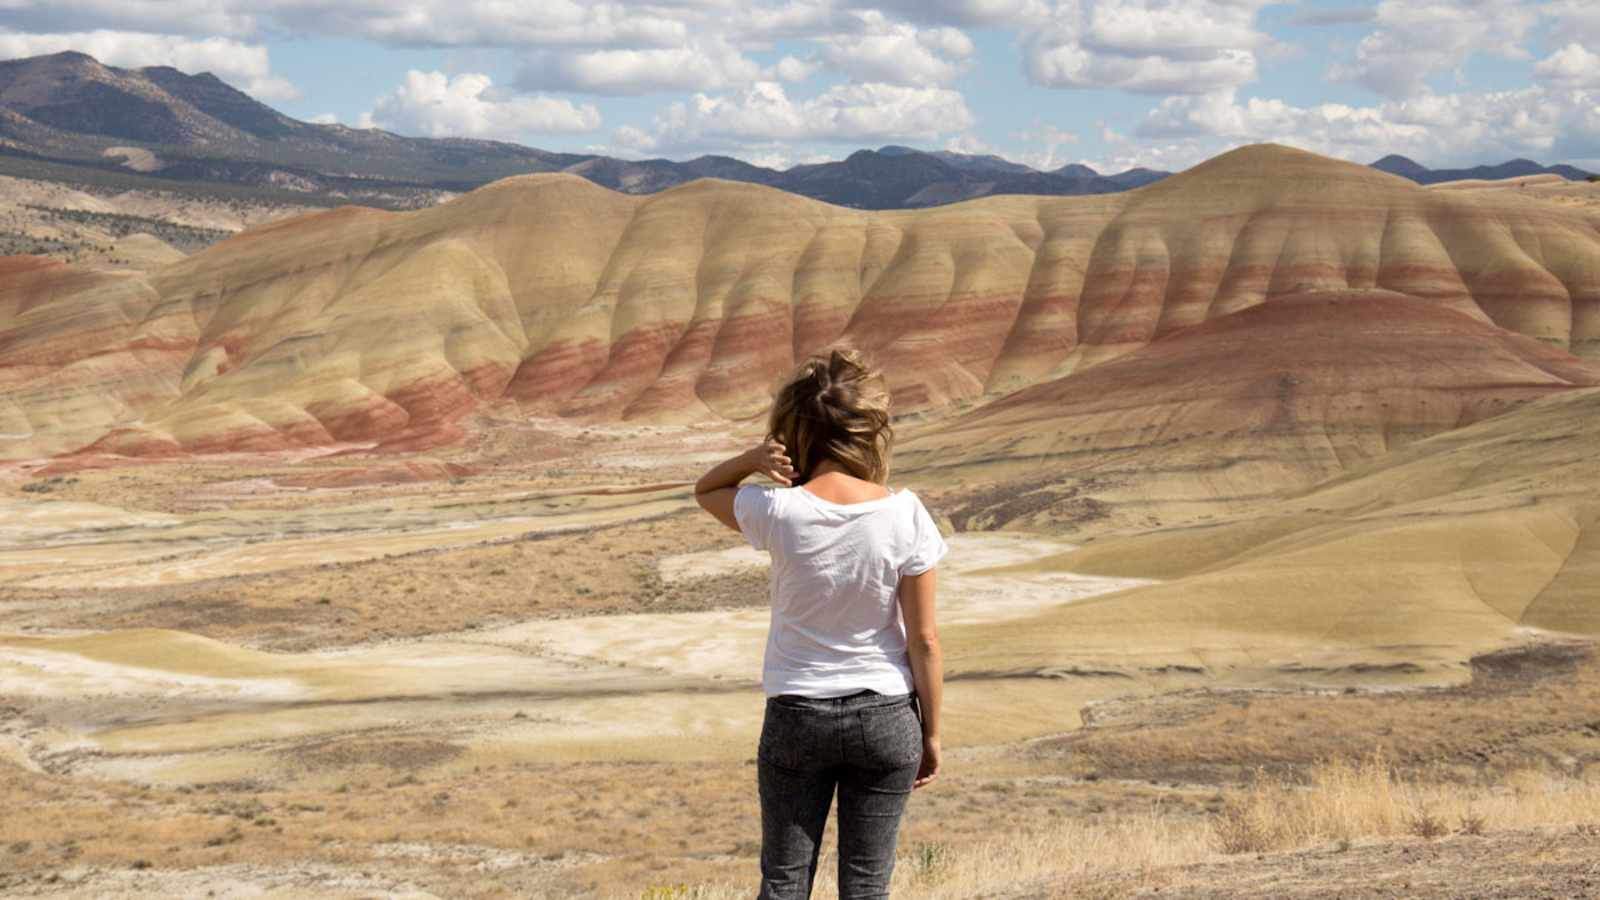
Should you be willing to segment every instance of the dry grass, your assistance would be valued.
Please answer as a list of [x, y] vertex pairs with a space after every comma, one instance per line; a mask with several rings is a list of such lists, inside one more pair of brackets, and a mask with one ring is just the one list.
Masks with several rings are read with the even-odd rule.
[[1361, 759], [1330, 761], [1311, 769], [1309, 786], [1265, 780], [1237, 794], [1214, 822], [1215, 847], [1223, 853], [1271, 852], [1370, 838], [1394, 838], [1405, 834], [1430, 840], [1452, 833], [1476, 835], [1489, 831], [1548, 826], [1574, 826], [1600, 821], [1600, 783], [1534, 771], [1515, 772], [1499, 784], [1425, 783], [1401, 779], [1380, 750]]
[[[1054, 828], [1000, 835], [979, 843], [959, 846], [942, 842], [914, 842], [900, 847], [891, 892], [893, 896], [918, 900], [963, 900], [987, 891], [1046, 878], [1070, 878], [1114, 872], [1128, 880], [1143, 882], [1160, 879], [1160, 870], [1212, 857], [1206, 825], [1195, 820], [1171, 818], [1154, 809], [1150, 814], [1110, 818], [1101, 822], [1070, 822]], [[684, 886], [682, 897], [698, 900], [731, 900], [749, 896], [751, 885], [738, 883]], [[813, 898], [824, 900], [837, 897], [836, 854], [826, 849], [820, 856]], [[638, 897], [653, 897], [649, 888]]]
[[1358, 691], [1351, 693], [1280, 691], [1198, 691], [1101, 705], [1098, 726], [1033, 744], [1031, 754], [1060, 760], [1065, 770], [1108, 778], [1178, 780], [1215, 783], [1258, 781], [1260, 767], [1272, 778], [1298, 777], [1323, 760], [1360, 758], [1377, 748], [1411, 779], [1439, 779], [1441, 767], [1456, 779], [1549, 766], [1553, 760], [1591, 758], [1600, 752], [1600, 730], [1589, 725], [1600, 720], [1600, 668], [1587, 647], [1555, 644], [1515, 649], [1475, 659], [1471, 683], [1447, 689], [1416, 691]]
[[762, 605], [767, 600], [764, 571], [663, 584], [655, 565], [661, 556], [725, 548], [734, 538], [723, 526], [694, 510], [661, 519], [621, 523], [581, 532], [416, 553], [184, 583], [106, 591], [12, 589], [42, 610], [31, 624], [57, 628], [167, 628], [267, 649], [296, 650], [382, 639], [397, 639], [546, 618], [615, 613], [670, 612]]
[[[1080, 887], [1071, 896], [1111, 896], [1140, 887], [1172, 883], [1179, 878], [1175, 868], [1237, 854], [1265, 854], [1329, 845], [1347, 851], [1354, 843], [1417, 838], [1431, 840], [1452, 834], [1472, 836], [1557, 826], [1588, 831], [1600, 827], [1600, 782], [1534, 771], [1516, 772], [1500, 783], [1480, 785], [1408, 780], [1400, 777], [1379, 749], [1362, 758], [1327, 761], [1311, 769], [1308, 784], [1267, 778], [1231, 793], [1222, 812], [1207, 818], [1167, 812], [1158, 804], [1145, 814], [1069, 821], [1047, 829], [1004, 834], [987, 841], [958, 845], [917, 841], [901, 847], [893, 885], [893, 896], [916, 900], [953, 900], [1040, 884], [1070, 883]], [[750, 894], [746, 883], [650, 884], [636, 893], [613, 893], [614, 900], [730, 900]], [[815, 897], [826, 900], [837, 896], [834, 853], [825, 850], [819, 863]]]

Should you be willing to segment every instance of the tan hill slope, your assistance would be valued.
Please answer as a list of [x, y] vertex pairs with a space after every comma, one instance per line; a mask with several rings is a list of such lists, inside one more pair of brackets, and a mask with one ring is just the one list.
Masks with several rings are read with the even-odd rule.
[[1090, 523], [1097, 529], [1171, 524], [1170, 517], [1197, 517], [1246, 509], [1278, 491], [1301, 490], [1425, 437], [1483, 420], [1542, 396], [1600, 384], [1600, 368], [1538, 341], [1497, 328], [1473, 316], [1397, 293], [1368, 290], [1280, 295], [1238, 313], [1176, 331], [1111, 361], [1018, 391], [904, 442], [900, 457], [933, 486], [939, 471], [964, 480], [1008, 485], [989, 499], [958, 499], [951, 511], [959, 527], [1023, 526], [1056, 530]]
[[[67, 270], [28, 282], [1, 281], [0, 365], [16, 367], [52, 346], [52, 371], [15, 379], [0, 406], [0, 457], [71, 451], [98, 427], [96, 450], [144, 454], [355, 443], [402, 449], [457, 441], [462, 416], [486, 401], [510, 398], [528, 413], [647, 420], [741, 419], [761, 410], [770, 384], [805, 351], [843, 337], [873, 350], [889, 369], [900, 410], [913, 411], [1002, 394], [1136, 350], [1159, 337], [1288, 294], [1325, 289], [1382, 289], [1514, 331], [1585, 358], [1600, 355], [1600, 233], [1576, 213], [1512, 196], [1430, 191], [1374, 170], [1280, 147], [1258, 146], [1232, 152], [1175, 177], [1127, 194], [1080, 198], [997, 197], [933, 210], [875, 213], [843, 209], [756, 186], [702, 181], [647, 198], [618, 195], [571, 176], [530, 176], [505, 180], [439, 207], [403, 214], [349, 208], [258, 227], [135, 281], [107, 286]], [[141, 359], [137, 380], [164, 386], [87, 401], [71, 394], [101, 389], [107, 369], [144, 347], [163, 347], [161, 359]], [[75, 346], [71, 337], [84, 322], [102, 322]], [[61, 404], [85, 408], [64, 429]]]
[[1283, 665], [1295, 669], [1450, 664], [1483, 649], [1522, 641], [1539, 632], [1600, 633], [1600, 470], [1593, 458], [1600, 441], [1600, 388], [1556, 394], [1495, 418], [1413, 444], [1361, 469], [1237, 521], [1106, 540], [1024, 568], [1174, 580], [1063, 606], [1028, 619], [974, 627], [963, 634], [969, 648], [957, 668], [995, 670], [1100, 662], [1117, 666], [1158, 659], [1220, 670]]

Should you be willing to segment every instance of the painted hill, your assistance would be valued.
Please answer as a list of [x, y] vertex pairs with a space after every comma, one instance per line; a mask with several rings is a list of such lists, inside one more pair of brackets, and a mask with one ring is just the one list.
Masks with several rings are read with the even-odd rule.
[[[1079, 198], [999, 197], [921, 211], [862, 213], [751, 185], [703, 180], [647, 198], [617, 194], [570, 175], [529, 176], [503, 181], [441, 206], [405, 214], [350, 208], [269, 223], [145, 275], [12, 260], [0, 284], [0, 458], [90, 450], [140, 455], [341, 445], [397, 450], [458, 442], [470, 412], [486, 402], [513, 401], [527, 414], [638, 421], [744, 420], [763, 409], [770, 384], [808, 350], [844, 338], [870, 349], [887, 365], [899, 410], [934, 414], [1081, 372], [1146, 347], [1159, 356], [1177, 334], [1279, 298], [1322, 291], [1382, 292], [1380, 301], [1343, 303], [1321, 313], [1319, 329], [1368, 329], [1365, 317], [1380, 314], [1413, 329], [1453, 331], [1435, 343], [1463, 356], [1451, 403], [1481, 416], [1485, 405], [1582, 383], [1600, 351], [1600, 234], [1584, 215], [1516, 197], [1434, 192], [1358, 165], [1270, 145], [1241, 149], [1135, 192]], [[1386, 433], [1411, 438], [1462, 423], [1409, 400], [1380, 423]], [[1401, 365], [1399, 345], [1391, 344], [1378, 363]], [[1507, 345], [1501, 330], [1541, 343]], [[1412, 376], [1403, 367], [1391, 374], [1397, 390]], [[1367, 352], [1346, 341], [1354, 368]], [[1157, 393], [1137, 400], [1158, 409]], [[1233, 326], [1211, 326], [1221, 340]]]
[[1443, 663], [1540, 634], [1595, 634], [1600, 628], [1594, 585], [1600, 577], [1600, 477], [1591, 449], [1600, 441], [1600, 389], [1562, 392], [1493, 418], [1410, 445], [1308, 492], [1257, 508], [1247, 518], [1108, 540], [1027, 568], [1162, 578], [1173, 581], [1063, 606], [1039, 616], [965, 632], [966, 660], [952, 658], [952, 669], [1029, 669], [1064, 664], [1126, 666], [1142, 658], [1187, 664], [1214, 672], [1281, 663], [1291, 677], [1314, 677], [1318, 670], [1354, 672]]
[[907, 441], [899, 456], [906, 463], [1004, 484], [953, 504], [951, 516], [961, 528], [1023, 527], [1050, 531], [1138, 529], [1247, 511], [1268, 494], [1305, 490], [1422, 439], [1500, 415], [1529, 401], [1600, 384], [1600, 368], [1546, 344], [1490, 325], [1482, 319], [1391, 291], [1366, 289], [1276, 295], [1247, 309], [1170, 333], [1113, 360], [1020, 390]]

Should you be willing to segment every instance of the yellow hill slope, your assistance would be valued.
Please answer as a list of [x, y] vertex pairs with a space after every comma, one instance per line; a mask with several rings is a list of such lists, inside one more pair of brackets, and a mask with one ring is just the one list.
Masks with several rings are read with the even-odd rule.
[[1037, 564], [1039, 568], [1177, 580], [1057, 608], [1032, 619], [966, 630], [954, 664], [963, 669], [1037, 668], [1090, 658], [1126, 663], [1181, 659], [1209, 667], [1267, 667], [1288, 661], [1324, 660], [1328, 667], [1400, 662], [1448, 664], [1482, 649], [1525, 639], [1535, 630], [1600, 634], [1600, 468], [1593, 463], [1593, 448], [1600, 445], [1600, 388], [1555, 395], [1491, 420], [1413, 444], [1362, 470], [1271, 507], [1251, 521], [1113, 539]]
[[1172, 523], [1172, 517], [1198, 517], [1245, 510], [1285, 491], [1303, 490], [1416, 440], [1500, 414], [1530, 399], [1600, 384], [1600, 369], [1547, 344], [1505, 331], [1468, 314], [1392, 292], [1344, 290], [1278, 296], [1243, 311], [1174, 332], [1109, 362], [1027, 388], [909, 438], [899, 457], [931, 488], [956, 479], [988, 485], [980, 491], [954, 490], [950, 513], [958, 526], [1104, 530]]

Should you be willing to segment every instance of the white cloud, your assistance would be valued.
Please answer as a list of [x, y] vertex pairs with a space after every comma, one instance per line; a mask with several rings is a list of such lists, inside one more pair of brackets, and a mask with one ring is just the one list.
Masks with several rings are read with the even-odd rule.
[[756, 152], [741, 157], [744, 161], [756, 166], [782, 171], [792, 166], [791, 156], [786, 152], [777, 150], [766, 152]]
[[785, 56], [771, 68], [771, 79], [789, 82], [799, 82], [809, 79], [820, 67], [820, 63], [815, 60], [802, 60], [792, 56]]
[[1062, 3], [1047, 22], [1042, 23], [1023, 38], [1024, 69], [1030, 80], [1042, 86], [1072, 88], [1109, 88], [1142, 93], [1173, 94], [1201, 93], [1236, 86], [1256, 79], [1256, 51], [1274, 46], [1271, 38], [1255, 27], [1255, 15], [1269, 0], [1194, 0], [1185, 4], [1161, 0], [1084, 0]]
[[315, 115], [310, 118], [306, 121], [316, 124], [322, 124], [327, 125], [338, 124], [339, 120], [336, 114], [329, 112]]
[[403, 134], [437, 137], [445, 136], [518, 139], [530, 134], [588, 132], [599, 129], [602, 118], [593, 105], [576, 105], [567, 100], [540, 96], [499, 96], [487, 74], [465, 73], [451, 77], [443, 73], [410, 70], [403, 83], [392, 92], [377, 99], [372, 110], [362, 116], [360, 127], [377, 126]]
[[991, 145], [971, 133], [964, 133], [947, 138], [942, 149], [946, 151], [968, 155], [1003, 155], [999, 149]]
[[1537, 64], [1534, 70], [1535, 76], [1542, 80], [1570, 87], [1600, 87], [1600, 55], [1576, 42], [1568, 44]]
[[905, 23], [893, 22], [875, 10], [860, 14], [860, 27], [847, 32], [818, 39], [820, 57], [831, 66], [858, 81], [913, 85], [947, 84], [967, 69], [975, 48], [970, 39], [958, 29], [946, 26], [924, 29]]
[[1375, 16], [1375, 10], [1370, 7], [1336, 7], [1334, 8], [1317, 8], [1307, 9], [1293, 16], [1289, 21], [1290, 25], [1305, 27], [1333, 26], [1366, 22], [1371, 21]]
[[301, 96], [300, 91], [287, 81], [271, 73], [267, 48], [220, 37], [196, 38], [159, 34], [98, 30], [94, 31], [31, 34], [0, 31], [0, 58], [17, 58], [74, 50], [89, 54], [104, 64], [124, 68], [170, 66], [191, 74], [208, 71], [237, 88], [263, 101], [295, 100]]
[[1092, 88], [1113, 88], [1132, 92], [1160, 94], [1194, 93], [1247, 83], [1255, 79], [1257, 72], [1254, 55], [1245, 50], [1222, 50], [1203, 60], [1175, 59], [1157, 56], [1135, 57], [1096, 54], [1076, 45], [1068, 45], [1035, 55], [1030, 61], [1029, 74], [1036, 83], [1053, 87]]
[[1481, 52], [1509, 59], [1528, 59], [1524, 43], [1539, 17], [1539, 8], [1528, 0], [1382, 0], [1375, 10], [1376, 29], [1360, 40], [1351, 64], [1334, 64], [1327, 73], [1332, 80], [1356, 82], [1383, 96], [1398, 98], [1416, 96], [1428, 90], [1428, 80], [1441, 73], [1457, 73], [1473, 54]]
[[1589, 46], [1600, 45], [1600, 5], [1590, 0], [1549, 0], [1540, 9], [1541, 14], [1553, 23], [1550, 36], [1556, 43], [1576, 42]]
[[1204, 59], [1217, 51], [1250, 49], [1266, 43], [1268, 38], [1254, 27], [1255, 11], [1265, 3], [1193, 3], [1129, 2], [1098, 2], [1088, 7], [1082, 42], [1087, 47], [1129, 55], [1160, 56], [1181, 59]]
[[650, 136], [658, 147], [684, 149], [783, 141], [870, 142], [889, 140], [928, 141], [967, 129], [974, 121], [960, 92], [936, 87], [913, 87], [876, 83], [837, 85], [810, 99], [793, 101], [777, 82], [758, 82], [736, 93], [716, 96], [697, 94], [685, 102], [674, 103], [657, 116]]
[[230, 6], [246, 6], [294, 31], [359, 37], [398, 46], [583, 47], [679, 47], [688, 40], [696, 23], [704, 24], [715, 11], [688, 5], [677, 8], [653, 3], [548, 0], [526, 3], [497, 0], [412, 0], [402, 3], [385, 0], [343, 0], [337, 3], [313, 3], [302, 0], [225, 0]]
[[1040, 170], [1053, 170], [1070, 162], [1060, 151], [1065, 145], [1078, 143], [1078, 137], [1075, 133], [1035, 120], [1029, 128], [1010, 134], [1012, 140], [1027, 145], [1027, 149], [1008, 157]]
[[1478, 93], [1430, 94], [1368, 106], [1325, 103], [1302, 107], [1275, 100], [1256, 98], [1240, 101], [1230, 89], [1200, 96], [1167, 98], [1150, 111], [1136, 132], [1147, 139], [1171, 139], [1216, 150], [1241, 143], [1268, 141], [1286, 143], [1324, 154], [1365, 162], [1396, 151], [1434, 167], [1499, 161], [1523, 155], [1548, 162], [1600, 154], [1600, 91], [1534, 86], [1513, 90]]
[[509, 2], [505, 0], [345, 0], [334, 3], [281, 0], [8, 0], [3, 3], [7, 25], [15, 30], [33, 32], [76, 30], [91, 26], [122, 30], [255, 38], [275, 29], [301, 34], [332, 35], [372, 40], [396, 46], [588, 46], [681, 46], [698, 26], [702, 28], [728, 18], [730, 10], [715, 3], [665, 4], [643, 0]]
[[570, 53], [546, 53], [535, 59], [518, 74], [517, 85], [524, 88], [544, 88], [602, 94], [640, 94], [712, 89], [759, 80], [763, 74], [762, 68], [723, 41], [706, 41], [680, 47], [631, 49], [609, 49]]
[[1104, 175], [1118, 174], [1137, 167], [1172, 172], [1181, 171], [1207, 159], [1228, 148], [1227, 144], [1194, 140], [1193, 139], [1162, 144], [1125, 145], [1108, 149], [1108, 154], [1098, 159], [1080, 159], [1074, 161], [1087, 166]]
[[88, 29], [191, 35], [213, 35], [239, 38], [258, 36], [261, 22], [244, 0], [49, 0], [43, 3], [24, 0], [7, 0], [0, 3], [7, 29], [38, 34], [77, 32]]
[[647, 152], [655, 149], [658, 145], [657, 139], [644, 129], [631, 125], [623, 125], [613, 131], [612, 143], [627, 152], [634, 153]]
[[1047, 5], [1041, 0], [862, 0], [853, 6], [893, 12], [922, 23], [982, 27], [1013, 26], [1038, 19], [1047, 14]]

